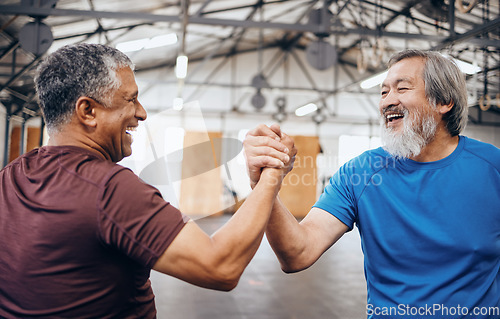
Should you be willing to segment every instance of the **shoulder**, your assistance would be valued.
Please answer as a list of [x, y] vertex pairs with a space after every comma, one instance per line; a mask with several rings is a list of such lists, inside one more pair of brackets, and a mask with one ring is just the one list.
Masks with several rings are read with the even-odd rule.
[[374, 182], [373, 178], [390, 167], [395, 166], [395, 159], [391, 156], [382, 148], [376, 148], [378, 149], [369, 150], [354, 158], [342, 165], [330, 180], [330, 186], [336, 185], [337, 188], [353, 194], [361, 194], [365, 187]]
[[351, 170], [356, 171], [371, 172], [375, 172], [387, 167], [391, 166], [394, 162], [394, 158], [387, 153], [381, 146], [379, 148], [366, 151], [360, 155], [352, 159], [343, 165], [343, 170], [347, 171]]
[[115, 175], [121, 172], [129, 172], [134, 175], [130, 170], [111, 161], [103, 159], [91, 151], [75, 146], [50, 146], [40, 148], [33, 160], [37, 162], [37, 167], [40, 168], [46, 167], [46, 168], [67, 176], [71, 176], [76, 180], [97, 186], [104, 184]]
[[496, 170], [500, 171], [500, 149], [493, 145], [470, 138], [469, 137], [461, 136], [464, 141], [464, 150], [470, 155], [496, 168]]

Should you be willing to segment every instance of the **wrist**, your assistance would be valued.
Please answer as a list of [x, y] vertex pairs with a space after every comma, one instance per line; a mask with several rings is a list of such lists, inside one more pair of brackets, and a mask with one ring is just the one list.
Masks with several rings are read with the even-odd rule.
[[271, 186], [278, 187], [278, 189], [281, 185], [284, 175], [282, 171], [283, 170], [272, 168], [264, 168], [262, 172], [259, 182], [261, 181]]

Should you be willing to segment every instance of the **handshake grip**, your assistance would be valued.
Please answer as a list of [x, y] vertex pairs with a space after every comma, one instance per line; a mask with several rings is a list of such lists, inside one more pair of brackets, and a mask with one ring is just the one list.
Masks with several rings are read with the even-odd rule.
[[284, 177], [292, 170], [297, 150], [291, 137], [281, 132], [279, 125], [273, 125], [269, 127], [260, 124], [258, 127], [248, 132], [243, 144], [247, 167], [252, 189], [257, 184], [264, 170], [268, 168], [276, 171], [272, 175], [275, 183], [281, 184]]

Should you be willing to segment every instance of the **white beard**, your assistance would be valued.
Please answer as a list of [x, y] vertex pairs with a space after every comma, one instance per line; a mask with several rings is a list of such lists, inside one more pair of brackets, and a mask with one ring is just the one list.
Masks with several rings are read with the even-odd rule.
[[[408, 111], [404, 108], [403, 131], [399, 133], [386, 126], [385, 116], [382, 116], [381, 123], [381, 138], [384, 145], [383, 148], [391, 155], [396, 158], [411, 158], [419, 155], [424, 147], [433, 140], [438, 124], [438, 122], [433, 118], [431, 114], [425, 114], [419, 123], [415, 120], [410, 119], [409, 116]], [[416, 119], [420, 118], [416, 112], [412, 118]]]

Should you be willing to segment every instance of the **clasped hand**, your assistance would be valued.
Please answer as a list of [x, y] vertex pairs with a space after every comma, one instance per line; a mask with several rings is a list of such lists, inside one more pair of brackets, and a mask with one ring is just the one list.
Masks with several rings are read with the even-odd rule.
[[291, 137], [282, 132], [278, 124], [274, 124], [269, 127], [263, 124], [248, 132], [243, 143], [248, 171], [252, 189], [256, 185], [260, 178], [263, 168], [267, 167], [281, 169], [283, 177], [292, 170], [297, 150]]

